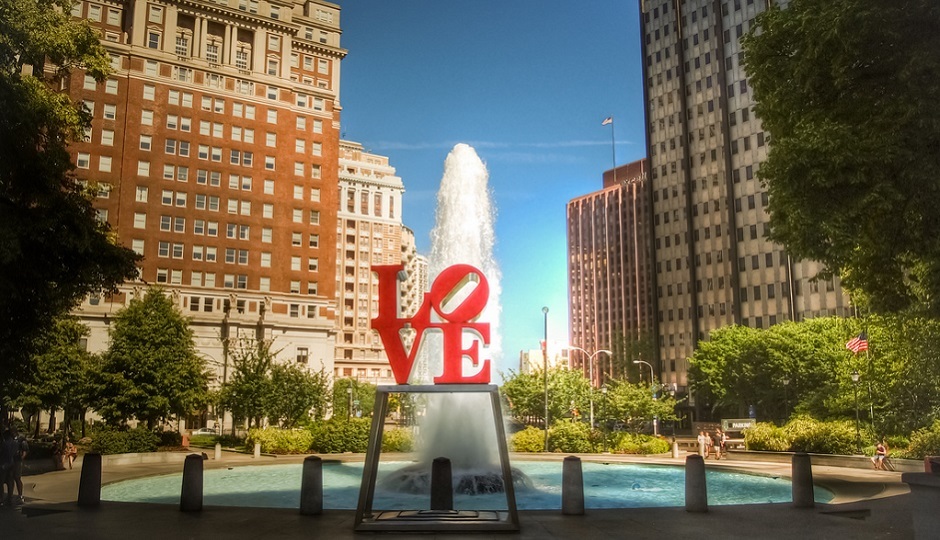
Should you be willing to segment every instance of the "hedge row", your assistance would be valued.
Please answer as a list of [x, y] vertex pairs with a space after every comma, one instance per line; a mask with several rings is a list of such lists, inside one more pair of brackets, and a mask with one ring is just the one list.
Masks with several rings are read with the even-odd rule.
[[[605, 448], [612, 453], [650, 455], [670, 452], [670, 444], [664, 439], [648, 435], [618, 432], [607, 435], [606, 445], [603, 432], [590, 429], [586, 423], [563, 421], [557, 423], [550, 428], [548, 436], [548, 448], [549, 452], [570, 453], [593, 453], [603, 451]], [[509, 447], [512, 452], [542, 452], [545, 447], [545, 430], [530, 426], [510, 436]]]

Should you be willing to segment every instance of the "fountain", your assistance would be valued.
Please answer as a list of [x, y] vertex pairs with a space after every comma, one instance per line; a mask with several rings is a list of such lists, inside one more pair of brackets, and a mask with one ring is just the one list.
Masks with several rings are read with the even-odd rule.
[[[493, 514], [465, 513], [459, 517], [470, 530], [494, 524], [502, 530], [518, 530], [518, 520], [514, 492], [515, 485], [526, 486], [524, 474], [510, 470], [497, 387], [491, 384], [491, 366], [499, 351], [499, 270], [493, 256], [494, 235], [494, 213], [487, 184], [488, 176], [485, 166], [470, 145], [457, 144], [447, 156], [438, 197], [435, 226], [432, 231], [429, 275], [431, 286], [416, 313], [403, 317], [397, 313], [398, 294], [396, 277], [402, 265], [372, 267], [378, 276], [379, 306], [371, 325], [380, 335], [399, 386], [379, 387], [356, 520], [358, 530], [384, 530], [394, 519], [399, 521], [394, 527], [413, 526], [429, 531], [418, 522], [431, 519], [439, 524], [455, 522], [450, 514], [421, 515], [411, 512], [375, 517], [372, 510], [383, 423], [389, 392], [424, 393], [424, 416], [419, 420], [416, 444], [420, 460], [385, 477], [378, 488], [410, 493], [432, 492], [432, 461], [450, 472], [455, 493], [466, 495], [505, 493], [509, 512]], [[412, 345], [406, 347], [402, 339], [408, 331]]]
[[[500, 273], [493, 255], [495, 211], [490, 199], [487, 170], [473, 148], [465, 144], [457, 144], [445, 159], [444, 171], [438, 194], [435, 226], [431, 232], [430, 281], [453, 264], [469, 264], [483, 271], [489, 284], [489, 300], [480, 319], [490, 323], [491, 334], [488, 352], [493, 361], [498, 361], [500, 340], [498, 331], [500, 283]], [[469, 494], [499, 492], [503, 491], [498, 462], [497, 443], [491, 420], [478, 412], [489, 408], [488, 395], [465, 394], [428, 394], [426, 414], [419, 420], [418, 463], [386, 478], [381, 485], [386, 489], [399, 489], [409, 492], [427, 492], [429, 488], [429, 464], [435, 457], [448, 457], [452, 462], [455, 489], [458, 493]], [[433, 376], [441, 372], [442, 347], [440, 334], [430, 332], [418, 357], [411, 383], [428, 384]], [[524, 476], [519, 473], [514, 482], [521, 487], [524, 483]]]

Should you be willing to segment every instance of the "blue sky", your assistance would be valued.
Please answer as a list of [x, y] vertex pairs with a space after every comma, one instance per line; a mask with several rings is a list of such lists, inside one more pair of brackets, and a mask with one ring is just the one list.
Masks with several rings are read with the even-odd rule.
[[602, 172], [612, 167], [611, 129], [600, 122], [613, 115], [617, 165], [641, 159], [645, 155], [641, 64], [637, 7], [635, 1], [597, 0], [576, 3], [553, 0], [476, 0], [469, 2], [434, 0], [341, 0], [342, 45], [349, 52], [342, 66], [341, 94], [343, 137], [363, 144], [366, 150], [387, 156], [405, 185], [403, 222], [415, 231], [419, 252], [429, 253], [436, 194], [447, 153], [459, 141], [472, 145], [488, 167], [497, 212], [496, 253], [502, 272], [502, 334], [504, 358], [498, 361], [498, 369], [517, 368], [519, 350], [537, 349], [543, 334], [542, 306], [549, 307], [548, 330], [550, 343], [568, 340], [568, 303], [565, 208], [569, 200], [600, 189]]

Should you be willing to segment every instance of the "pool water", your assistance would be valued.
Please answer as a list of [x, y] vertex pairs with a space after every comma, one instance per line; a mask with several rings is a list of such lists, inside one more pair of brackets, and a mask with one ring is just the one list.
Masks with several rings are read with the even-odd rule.
[[[631, 464], [611, 464], [582, 462], [585, 508], [675, 507], [685, 505], [685, 472], [683, 467]], [[302, 464], [249, 466], [204, 471], [204, 505], [225, 506], [299, 508]], [[706, 476], [709, 505], [776, 503], [790, 502], [792, 494], [790, 480], [708, 469]], [[514, 462], [513, 466], [528, 475], [532, 487], [516, 489], [516, 502], [519, 510], [560, 509], [562, 466], [560, 462]], [[102, 487], [102, 499], [111, 501], [179, 504], [182, 481], [181, 473], [123, 481]], [[356, 509], [363, 470], [363, 463], [323, 462], [324, 509]], [[429, 496], [386, 491], [377, 486], [373, 506], [377, 510], [425, 509], [429, 507]], [[504, 493], [487, 495], [455, 495], [454, 503], [457, 510], [504, 510], [507, 506]], [[380, 463], [377, 483], [381, 484], [382, 476], [409, 464], [404, 462]], [[828, 502], [834, 497], [828, 490], [815, 487], [816, 502]]]

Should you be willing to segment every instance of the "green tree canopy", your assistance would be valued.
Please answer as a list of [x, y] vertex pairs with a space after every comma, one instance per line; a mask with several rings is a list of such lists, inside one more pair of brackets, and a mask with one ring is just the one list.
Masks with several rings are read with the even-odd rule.
[[18, 395], [14, 400], [14, 404], [23, 407], [53, 411], [50, 421], [54, 418], [54, 410], [63, 409], [67, 419], [73, 411], [85, 409], [88, 405], [88, 395], [89, 371], [91, 364], [91, 355], [81, 346], [81, 339], [89, 335], [89, 329], [73, 316], [65, 315], [56, 318], [50, 328], [45, 329], [37, 339], [38, 343], [34, 346], [35, 354], [32, 359], [34, 367]]
[[123, 422], [133, 417], [146, 423], [151, 428], [160, 420], [173, 415], [179, 416], [191, 413], [205, 405], [208, 397], [208, 374], [204, 359], [196, 354], [192, 332], [186, 319], [160, 288], [150, 288], [142, 298], [136, 298], [115, 315], [109, 349], [102, 355], [101, 363], [95, 374], [97, 392], [96, 411], [111, 424]]
[[[831, 317], [779, 324], [764, 330], [733, 326], [713, 331], [708, 341], [702, 342], [690, 361], [690, 383], [696, 396], [719, 417], [739, 417], [745, 414], [749, 405], [755, 405], [760, 420], [781, 422], [795, 413], [808, 414], [820, 419], [853, 419], [856, 396], [864, 425], [878, 434], [908, 434], [940, 418], [940, 342], [940, 321], [908, 315], [896, 315], [849, 319]], [[867, 332], [870, 350], [856, 355], [845, 349], [846, 342], [863, 330]], [[856, 370], [860, 376], [857, 384], [850, 378]]]
[[[374, 409], [376, 394], [376, 386], [370, 383], [351, 378], [341, 378], [333, 381], [332, 400], [332, 417], [343, 419], [356, 416], [365, 417], [371, 416]], [[348, 408], [352, 400], [352, 409]], [[352, 389], [351, 395], [347, 389]]]
[[940, 186], [940, 77], [940, 5], [934, 0], [887, 1], [883, 0], [792, 0], [785, 9], [772, 6], [758, 18], [744, 42], [745, 65], [757, 103], [755, 111], [772, 140], [767, 161], [760, 167], [759, 176], [769, 191], [770, 238], [781, 243], [796, 257], [822, 261], [831, 272], [842, 275], [844, 285], [863, 293], [878, 311], [898, 311], [912, 305], [923, 305], [934, 315], [940, 314]]
[[311, 373], [304, 369], [295, 365], [287, 364], [276, 364], [271, 367], [271, 386], [273, 391], [268, 397], [266, 408], [268, 419], [286, 428], [293, 428], [311, 416], [318, 420], [323, 418], [328, 408], [328, 378], [324, 372]]
[[10, 394], [9, 384], [27, 377], [36, 336], [51, 326], [55, 317], [71, 310], [85, 295], [98, 290], [108, 289], [135, 275], [136, 254], [116, 244], [106, 223], [97, 221], [90, 194], [73, 180], [67, 144], [80, 139], [91, 118], [55, 89], [59, 80], [80, 67], [101, 82], [108, 72], [109, 60], [95, 32], [85, 23], [72, 22], [70, 0], [0, 0], [0, 102], [4, 105], [0, 120], [0, 374], [0, 394]]
[[[552, 424], [564, 418], [570, 418], [576, 409], [580, 418], [586, 418], [590, 407], [590, 382], [580, 371], [571, 370], [566, 367], [552, 367], [547, 371], [549, 424]], [[508, 401], [510, 414], [516, 418], [543, 423], [545, 414], [545, 380], [543, 371], [520, 373], [510, 370], [501, 388]], [[595, 406], [599, 399], [595, 396]]]
[[272, 350], [272, 342], [264, 340], [238, 340], [232, 350], [233, 372], [230, 378], [221, 388], [219, 399], [221, 405], [231, 412], [236, 421], [248, 420], [250, 428], [253, 422], [256, 427], [262, 427], [262, 421], [266, 415], [266, 409], [268, 398], [274, 391], [271, 380], [270, 373], [277, 353]]

